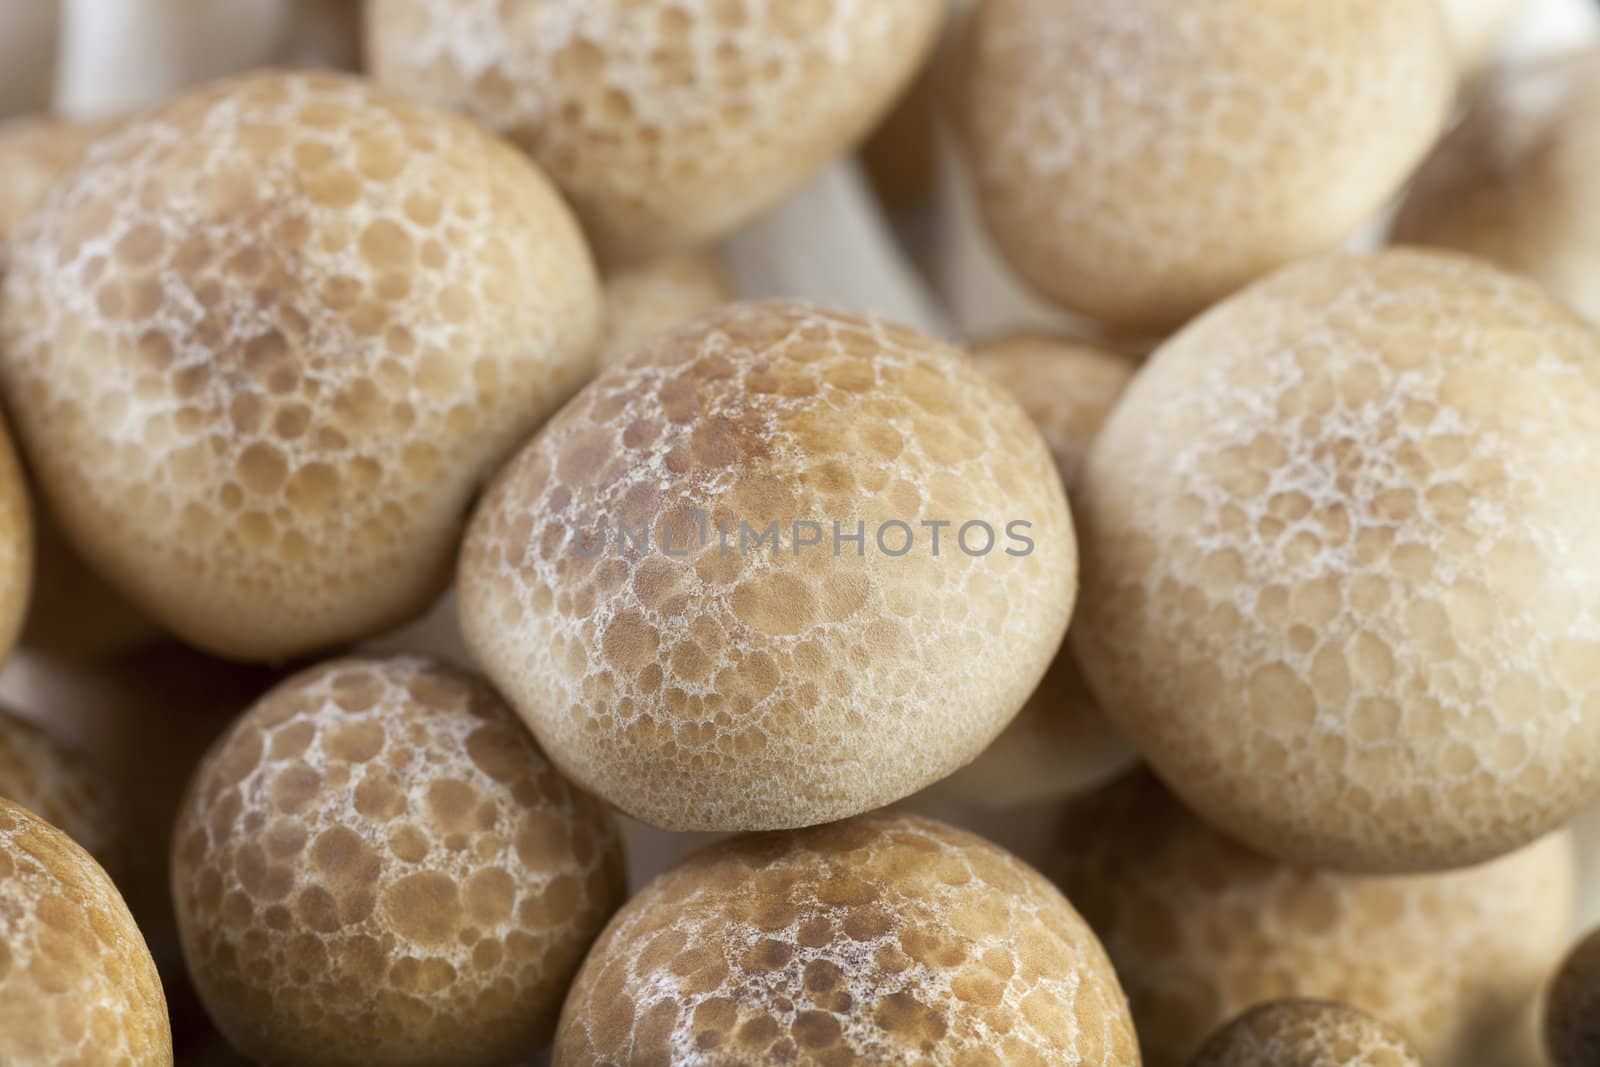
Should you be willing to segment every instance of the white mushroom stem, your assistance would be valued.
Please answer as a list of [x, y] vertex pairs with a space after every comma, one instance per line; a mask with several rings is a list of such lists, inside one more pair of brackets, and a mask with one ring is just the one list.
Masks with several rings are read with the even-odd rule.
[[58, 0], [9, 0], [0, 4], [0, 120], [10, 115], [39, 110], [48, 106], [51, 74], [55, 55], [59, 16]]
[[268, 63], [277, 55], [287, 36], [292, 10], [287, 0], [236, 0], [222, 5], [211, 0], [63, 0], [61, 47], [56, 73], [55, 106], [59, 114], [76, 119], [104, 118], [149, 106], [190, 85]]
[[957, 336], [947, 315], [898, 244], [854, 159], [835, 163], [814, 182], [725, 241], [720, 253], [731, 281], [740, 299], [790, 298], [818, 302], [893, 319], [945, 339]]
[[1524, 11], [1511, 26], [1506, 43], [1498, 56], [1501, 62], [1525, 62], [1586, 47], [1600, 40], [1600, 5], [1593, 0], [1526, 0]]

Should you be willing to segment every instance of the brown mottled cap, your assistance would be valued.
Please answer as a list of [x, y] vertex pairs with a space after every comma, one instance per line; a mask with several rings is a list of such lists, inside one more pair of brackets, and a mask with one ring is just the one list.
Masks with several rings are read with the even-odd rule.
[[681, 1063], [718, 1067], [759, 1063], [795, 1064], [799, 1067], [867, 1063], [926, 1063], [1022, 1067], [1132, 1067], [1140, 1061], [1123, 994], [1102, 949], [1068, 901], [1032, 868], [980, 838], [929, 819], [881, 812], [800, 832], [753, 835], [709, 847], [646, 886], [619, 912], [586, 960], [562, 1014], [555, 1053], [561, 1067]]
[[1424, 1067], [1423, 1062], [1403, 1035], [1388, 1024], [1364, 1012], [1334, 1002], [1307, 1000], [1278, 1000], [1255, 1007], [1213, 1034], [1189, 1067]]
[[10, 800], [0, 798], [0, 1062], [26, 1067], [71, 1067], [83, 1064], [124, 1064], [130, 1067], [172, 1067], [173, 1049], [162, 988], [153, 960], [127, 908], [103, 869], [65, 833]]
[[702, 252], [663, 257], [640, 267], [618, 271], [606, 277], [603, 285], [604, 319], [596, 360], [601, 370], [623, 360], [653, 338], [735, 299], [733, 289], [716, 255]]
[[634, 261], [709, 244], [797, 189], [864, 135], [888, 108], [930, 51], [944, 11], [941, 0], [791, 0], [753, 4], [690, 0], [375, 0], [367, 8], [367, 63], [379, 81], [438, 103], [459, 107], [526, 149], [568, 193], [603, 258]]
[[1565, 823], [1600, 781], [1600, 466], [1600, 335], [1532, 284], [1461, 256], [1393, 250], [1370, 257], [1334, 255], [1287, 268], [1211, 312], [1162, 348], [1133, 382], [1092, 447], [1074, 500], [1084, 557], [1084, 593], [1072, 633], [1075, 655], [1108, 716], [1183, 799], [1218, 826], [1263, 850], [1306, 863], [1382, 873], [1459, 867], [1508, 852]]
[[1124, 331], [1161, 335], [1259, 276], [1304, 255], [1339, 246], [1397, 190], [1443, 129], [1455, 90], [1456, 66], [1435, 0], [1346, 0], [1338, 4], [1213, 0], [982, 0], [971, 19], [964, 39], [956, 98], [957, 122], [988, 231], [1014, 269], [1046, 298]]
[[1384, 1018], [1412, 1041], [1428, 1067], [1482, 1067], [1482, 1049], [1514, 1026], [1566, 945], [1574, 910], [1575, 861], [1570, 835], [1561, 832], [1485, 865], [1447, 873], [1398, 876], [1353, 875], [1300, 867], [1260, 854], [1223, 835], [1192, 814], [1147, 772], [1138, 771], [1108, 788], [1071, 803], [1061, 825], [1055, 859], [1045, 866], [1104, 943], [1131, 1004], [1147, 1067], [1184, 1067], [1210, 1033], [1242, 1011], [1265, 1000], [1290, 997], [1333, 999]]
[[533, 1054], [547, 1041], [569, 982], [590, 943], [623, 898], [623, 870], [617, 830], [601, 805], [572, 787], [553, 769], [495, 692], [477, 678], [423, 659], [339, 659], [296, 675], [263, 697], [212, 749], [193, 780], [174, 835], [173, 876], [184, 953], [196, 986], [217, 1026], [245, 1053], [260, 1061], [374, 1066], [446, 1062], [462, 1067], [508, 1063]]
[[598, 377], [505, 469], [480, 504], [464, 547], [459, 580], [464, 631], [477, 657], [567, 775], [635, 817], [666, 829], [773, 830], [841, 819], [904, 797], [969, 762], [997, 735], [1033, 691], [1060, 644], [1075, 593], [1075, 547], [1064, 492], [1045, 444], [1019, 404], [957, 352], [910, 329], [819, 307], [774, 303], [731, 305], [663, 338]]
[[1392, 238], [1395, 242], [1458, 249], [1532, 277], [1594, 321], [1600, 321], [1600, 184], [1593, 179], [1600, 170], [1600, 48], [1571, 56], [1498, 70], [1480, 89], [1464, 119], [1421, 169], [1394, 223]]
[[[1061, 797], [1102, 784], [1129, 768], [1136, 756], [1099, 710], [1066, 646], [1062, 647], [1037, 689], [1007, 728], [974, 762], [956, 772], [944, 784], [956, 795], [986, 807], [1014, 807]], [[1079, 342], [1020, 335], [978, 344], [972, 348], [973, 362], [1016, 397], [1045, 438], [1069, 494], [1088, 446], [1138, 365], [1130, 358]]]
[[1544, 1045], [1552, 1067], [1587, 1067], [1600, 1062], [1600, 931], [1592, 932], [1574, 947], [1559, 967], [1545, 997]]
[[458, 116], [401, 102], [347, 76], [262, 73], [196, 90], [100, 139], [15, 236], [0, 311], [0, 375], [42, 488], [77, 547], [153, 616], [191, 643], [232, 657], [275, 659], [378, 631], [424, 609], [445, 585], [466, 503], [492, 465], [583, 381], [598, 320], [598, 281], [574, 219], [552, 188], [519, 153]]
[[71, 837], [111, 873], [121, 878], [124, 854], [132, 843], [124, 839], [116, 796], [109, 781], [83, 754], [39, 725], [0, 705], [0, 795], [30, 810]]

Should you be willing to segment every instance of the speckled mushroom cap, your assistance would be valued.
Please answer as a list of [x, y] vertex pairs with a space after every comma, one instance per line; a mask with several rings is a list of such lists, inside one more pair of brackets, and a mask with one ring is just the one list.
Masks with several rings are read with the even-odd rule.
[[895, 1063], [1073, 1067], [1132, 1067], [1140, 1062], [1125, 999], [1102, 949], [1069, 902], [1032, 868], [980, 838], [929, 819], [883, 812], [794, 833], [753, 835], [709, 847], [647, 885], [614, 919], [587, 959], [562, 1014], [554, 1058], [559, 1067], [669, 1063], [716, 1067], [760, 1063], [809, 1065]]
[[53, 182], [78, 161], [95, 139], [114, 128], [114, 123], [65, 121], [40, 118], [21, 118], [0, 123], [0, 272], [4, 271], [4, 243], [8, 234], [38, 205]]
[[[1018, 806], [1060, 797], [1105, 783], [1130, 766], [1136, 756], [1096, 705], [1066, 647], [1062, 647], [1034, 694], [1004, 732], [972, 763], [958, 771], [943, 783], [955, 794], [975, 803], [997, 807]], [[1070, 493], [1087, 447], [1137, 367], [1133, 360], [1091, 345], [1036, 336], [1016, 336], [974, 345], [973, 362], [1017, 398], [1046, 440], [1063, 481]]]
[[121, 819], [110, 783], [82, 754], [41, 727], [0, 705], [0, 795], [30, 810], [70, 836], [110, 872], [119, 875], [126, 845], [120, 832]]
[[1504, 32], [1523, 6], [1523, 0], [1440, 0], [1447, 32], [1459, 61], [1467, 69], [1479, 67], [1489, 60]]
[[1388, 1024], [1364, 1012], [1330, 1001], [1283, 1000], [1266, 1003], [1247, 1012], [1214, 1034], [1189, 1067], [1425, 1067], [1406, 1038]]
[[42, 487], [78, 548], [150, 613], [192, 644], [238, 658], [279, 658], [380, 630], [424, 609], [444, 588], [468, 497], [495, 462], [582, 382], [598, 320], [598, 282], [574, 220], [550, 185], [516, 152], [460, 117], [399, 102], [345, 76], [264, 73], [199, 89], [99, 141], [15, 236], [0, 312], [0, 374]]
[[497, 695], [478, 679], [423, 659], [340, 659], [296, 675], [262, 698], [213, 748], [195, 776], [174, 834], [173, 877], [184, 952], [197, 988], [216, 1024], [241, 1051], [260, 1061], [375, 1066], [419, 1063], [504, 1064], [530, 1056], [548, 1040], [567, 986], [586, 950], [623, 897], [623, 870], [617, 830], [602, 807], [557, 775]]
[[1600, 187], [1592, 178], [1600, 168], [1600, 49], [1529, 66], [1503, 68], [1483, 86], [1462, 123], [1448, 136], [1421, 170], [1393, 225], [1395, 242], [1456, 248], [1533, 277], [1594, 321], [1600, 322]]
[[82, 1064], [125, 1064], [129, 1067], [172, 1067], [173, 1050], [164, 996], [155, 965], [125, 904], [98, 863], [63, 832], [10, 800], [0, 798], [0, 1062], [25, 1067], [67, 1067]]
[[437, 102], [461, 107], [532, 154], [568, 193], [604, 259], [634, 261], [709, 244], [806, 183], [821, 167], [842, 154], [882, 116], [928, 54], [943, 15], [942, 0], [755, 0], [735, 4], [704, 0], [373, 0], [367, 7], [367, 63], [380, 81]]
[[1454, 95], [1456, 65], [1435, 0], [1348, 0], [1337, 5], [1224, 0], [982, 0], [968, 24], [954, 109], [983, 217], [996, 246], [1022, 278], [1050, 300], [1121, 330], [1160, 336], [1247, 283], [1286, 262], [1339, 245], [1395, 193], [1441, 132]]
[[904, 797], [970, 761], [999, 733], [1033, 691], [1060, 643], [1075, 593], [1075, 546], [1063, 491], [1046, 446], [1018, 403], [953, 350], [907, 328], [818, 307], [775, 303], [731, 305], [658, 340], [597, 378], [502, 472], [473, 517], [458, 577], [468, 645], [565, 773], [634, 817], [668, 830], [786, 829], [844, 818]]
[[664, 257], [640, 267], [618, 271], [607, 277], [603, 285], [604, 319], [596, 362], [603, 369], [621, 361], [653, 338], [735, 299], [733, 289], [716, 256], [708, 253], [693, 253]]
[[1600, 1060], [1600, 932], [1593, 932], [1574, 947], [1561, 964], [1546, 994], [1544, 1024], [1544, 1045], [1552, 1067], [1586, 1067]]
[[1394, 250], [1371, 257], [1331, 256], [1288, 268], [1216, 309], [1162, 348], [1136, 379], [1092, 446], [1075, 500], [1084, 554], [1084, 593], [1071, 640], [1101, 707], [1172, 788], [1215, 824], [1263, 850], [1308, 863], [1384, 873], [1466, 865], [1519, 847], [1567, 820], [1600, 783], [1600, 480], [1600, 335], [1532, 284], [1457, 255]]
[[1129, 998], [1147, 1067], [1184, 1067], [1210, 1033], [1240, 1012], [1265, 1000], [1288, 997], [1326, 998], [1379, 1015], [1408, 1036], [1428, 1067], [1482, 1067], [1481, 1052], [1515, 1024], [1565, 947], [1572, 919], [1575, 865], [1570, 835], [1562, 833], [1479, 867], [1428, 875], [1364, 876], [1301, 868], [1257, 853], [1221, 834], [1186, 810], [1147, 772], [1139, 771], [1107, 789], [1071, 803], [1061, 826], [1057, 857], [1045, 866], [1102, 940]]

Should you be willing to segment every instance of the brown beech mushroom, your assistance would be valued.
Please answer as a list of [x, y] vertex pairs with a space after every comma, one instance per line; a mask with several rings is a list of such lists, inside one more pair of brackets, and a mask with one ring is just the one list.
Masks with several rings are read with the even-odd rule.
[[463, 626], [471, 650], [566, 774], [632, 816], [667, 830], [787, 829], [847, 817], [907, 796], [972, 760], [1017, 713], [1058, 649], [1075, 594], [1075, 547], [1062, 485], [1045, 443], [1017, 402], [956, 351], [905, 327], [806, 304], [734, 304], [655, 341], [594, 379], [502, 472], [477, 507], [458, 572]]
[[340, 659], [298, 674], [268, 693], [215, 744], [192, 781], [174, 838], [173, 881], [184, 951], [197, 989], [217, 1025], [241, 1051], [262, 1062], [379, 1067], [391, 1064], [499, 1065], [528, 1059], [547, 1042], [569, 982], [590, 943], [623, 898], [623, 866], [616, 829], [604, 809], [556, 774], [502, 700], [481, 680], [430, 661], [397, 657]]
[[41, 726], [0, 706], [0, 796], [19, 804], [66, 833], [111, 872], [120, 875], [131, 844], [121, 833], [122, 813], [110, 783], [81, 752]]
[[1221, 305], [1161, 348], [1132, 383], [1091, 447], [1075, 499], [1085, 587], [1072, 632], [1075, 655], [1103, 709], [1165, 781], [1208, 820], [1262, 850], [1305, 863], [1381, 873], [1457, 867], [1501, 855], [1567, 822], [1600, 784], [1600, 480], [1600, 334], [1533, 284], [1462, 256], [1393, 250], [1370, 257], [1338, 255], [1295, 264]]
[[1395, 222], [1391, 238], [1398, 243], [1439, 246], [1461, 250], [1531, 276], [1594, 321], [1600, 323], [1600, 184], [1593, 179], [1600, 170], [1600, 48], [1573, 55], [1500, 70], [1483, 86], [1462, 123], [1444, 141], [1418, 175]]
[[1001, 1064], [1018, 1067], [1135, 1067], [1140, 1061], [1125, 999], [1100, 945], [1067, 900], [1033, 869], [982, 839], [931, 820], [886, 812], [793, 833], [752, 835], [707, 848], [644, 887], [616, 916], [585, 962], [562, 1014], [554, 1056], [560, 1067], [592, 1067], [614, 1063], [794, 1064], [800, 1067], [864, 1063]]
[[173, 1067], [173, 1050], [165, 1000], [153, 960], [127, 908], [101, 866], [68, 835], [12, 801], [0, 797], [0, 1062], [19, 1067], [68, 1067], [81, 1064], [121, 1064], [130, 1067]]
[[237, 658], [276, 659], [379, 632], [423, 611], [446, 586], [467, 501], [496, 461], [573, 392], [590, 372], [599, 301], [595, 271], [574, 219], [553, 189], [521, 155], [459, 116], [408, 104], [344, 76], [269, 73], [217, 84], [191, 93], [101, 139], [15, 236], [0, 309], [0, 374], [42, 487], [75, 546], [152, 616], [194, 645]]
[[[1066, 647], [1062, 648], [1035, 692], [1003, 733], [974, 761], [940, 784], [965, 800], [989, 807], [1012, 807], [1058, 798], [1103, 784], [1130, 766], [1135, 755], [1098, 709]], [[1022, 336], [978, 344], [972, 348], [972, 362], [1015, 396], [1044, 436], [1066, 488], [1071, 491], [1087, 448], [1137, 366], [1131, 359], [1078, 342]]]
[[722, 236], [798, 189], [868, 132], [910, 80], [932, 46], [944, 8], [941, 0], [829, 0], [734, 5], [705, 0], [551, 0], [506, 4], [490, 0], [372, 0], [367, 9], [367, 63], [380, 81], [436, 102], [460, 107], [528, 150], [571, 197], [603, 259], [635, 261], [702, 246]]
[[[981, 0], [968, 20], [951, 80], [952, 117], [988, 235], [1016, 273], [1043, 297], [1127, 334], [1160, 336], [1240, 287], [1293, 259], [1341, 245], [1397, 191], [1442, 131], [1455, 91], [1456, 65], [1436, 0], [1348, 0], [1337, 5], [1218, 0], [1197, 6], [1184, 0]], [[945, 249], [940, 255], [962, 257], [965, 249]]]
[[1573, 910], [1574, 859], [1569, 834], [1556, 834], [1486, 865], [1436, 875], [1366, 876], [1303, 868], [1250, 850], [1191, 814], [1147, 772], [1140, 772], [1068, 806], [1049, 870], [1103, 942], [1130, 1000], [1147, 1067], [1184, 1067], [1211, 1032], [1246, 1008], [1277, 997], [1326, 998], [1378, 1015], [1407, 1036], [1429, 1067], [1482, 1067], [1484, 1049], [1503, 1041], [1567, 945]]
[[1191, 1062], [1189, 1067], [1424, 1067], [1423, 1062], [1403, 1035], [1379, 1018], [1332, 1001], [1280, 1000], [1255, 1007], [1218, 1031]]
[[1543, 1032], [1545, 1051], [1552, 1067], [1587, 1067], [1600, 1062], [1600, 930], [1589, 934], [1574, 947], [1562, 962], [1546, 994]]

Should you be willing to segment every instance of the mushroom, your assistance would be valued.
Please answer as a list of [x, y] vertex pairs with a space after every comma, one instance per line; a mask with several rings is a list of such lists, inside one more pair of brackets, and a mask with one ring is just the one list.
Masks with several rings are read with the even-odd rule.
[[0, 797], [0, 961], [0, 1062], [37, 1067], [84, 1063], [115, 1063], [138, 1067], [172, 1067], [173, 1048], [162, 987], [153, 961], [125, 904], [100, 865], [68, 835], [14, 802]]
[[575, 221], [552, 187], [519, 154], [460, 117], [405, 103], [343, 76], [265, 73], [200, 89], [100, 140], [15, 236], [0, 309], [0, 374], [43, 490], [76, 548], [144, 610], [191, 644], [234, 658], [273, 660], [377, 633], [423, 611], [445, 588], [468, 500], [494, 464], [590, 374], [599, 303], [596, 273]]
[[[1225, 0], [1198, 7], [1169, 0], [985, 0], [974, 7], [951, 74], [953, 118], [987, 232], [1015, 273], [1046, 299], [1126, 334], [1160, 336], [1252, 280], [1295, 258], [1341, 245], [1396, 192], [1442, 131], [1455, 91], [1456, 66], [1435, 0], [1353, 0], [1331, 11], [1322, 5]], [[941, 257], [960, 262], [971, 254], [963, 247], [941, 250]]]
[[656, 341], [593, 380], [499, 475], [474, 514], [458, 571], [463, 626], [470, 648], [565, 773], [630, 815], [667, 830], [786, 829], [844, 818], [907, 796], [970, 761], [996, 736], [1033, 692], [1060, 643], [1075, 593], [1075, 543], [1061, 483], [1044, 442], [1020, 406], [958, 353], [910, 329], [820, 307], [776, 303], [732, 305]]
[[1368, 256], [1333, 255], [1286, 268], [1217, 308], [1162, 347], [1139, 374], [1095, 440], [1081, 475], [1074, 514], [1083, 546], [1084, 592], [1071, 634], [1078, 662], [1106, 714], [1178, 795], [1213, 823], [1261, 850], [1303, 863], [1372, 872], [1418, 871], [1468, 865], [1515, 849], [1566, 822], [1600, 785], [1600, 484], [1600, 334], [1533, 284], [1462, 256], [1399, 250]]
[[1531, 276], [1594, 321], [1600, 322], [1600, 191], [1592, 177], [1600, 166], [1600, 48], [1578, 54], [1498, 71], [1481, 89], [1465, 118], [1423, 167], [1404, 202], [1391, 235], [1396, 242], [1459, 249]]
[[109, 871], [120, 872], [128, 845], [121, 832], [121, 812], [110, 785], [81, 753], [42, 727], [0, 705], [0, 795], [30, 810], [71, 837]]
[[1364, 1012], [1332, 1001], [1280, 1000], [1256, 1006], [1217, 1032], [1204, 1046], [1189, 1067], [1423, 1067], [1423, 1062], [1405, 1037], [1388, 1024]]
[[14, 115], [42, 111], [49, 105], [60, 18], [60, 0], [14, 0], [0, 5], [0, 120]]
[[655, 337], [734, 300], [731, 284], [716, 257], [706, 252], [668, 256], [637, 268], [618, 271], [606, 278], [603, 286], [604, 320], [596, 363], [602, 369], [618, 363]]
[[[1034, 693], [1005, 731], [974, 761], [940, 784], [958, 796], [985, 807], [1016, 807], [1062, 797], [1104, 784], [1129, 768], [1136, 757], [1125, 741], [1113, 730], [1087, 690], [1078, 668], [1064, 646]], [[1137, 367], [1131, 359], [1077, 342], [1021, 335], [980, 344], [972, 348], [972, 362], [1016, 397], [1047, 441], [1064, 485], [1071, 492], [1087, 447]]]
[[254, 1061], [374, 1066], [417, 1063], [504, 1064], [530, 1056], [548, 1040], [569, 982], [590, 943], [623, 898], [623, 867], [616, 829], [604, 809], [556, 774], [500, 698], [479, 679], [424, 659], [340, 659], [302, 672], [269, 692], [214, 745], [193, 779], [174, 835], [173, 880], [184, 953], [196, 986], [219, 1030]]
[[1580, 941], [1563, 960], [1546, 994], [1544, 1022], [1544, 1045], [1552, 1067], [1588, 1067], [1600, 1061], [1600, 931], [1594, 931]]
[[379, 81], [465, 110], [530, 151], [571, 197], [603, 260], [633, 262], [709, 244], [801, 187], [869, 130], [909, 82], [933, 43], [943, 9], [942, 0], [893, 0], [727, 5], [705, 0], [541, 0], [513, 5], [487, 0], [375, 0], [367, 6], [367, 61]]
[[1140, 1059], [1125, 1000], [1102, 949], [1067, 900], [1034, 870], [980, 838], [929, 819], [880, 813], [794, 833], [751, 835], [706, 849], [647, 885], [613, 920], [585, 962], [561, 1016], [555, 1062], [576, 1067], [618, 1062], [793, 1063], [1003, 1063], [1133, 1067]]
[[1147, 1067], [1182, 1067], [1212, 1031], [1246, 1008], [1276, 997], [1326, 998], [1381, 1016], [1408, 1037], [1428, 1067], [1483, 1067], [1482, 1051], [1513, 1027], [1567, 943], [1573, 910], [1573, 855], [1569, 834], [1559, 833], [1485, 865], [1439, 874], [1396, 876], [1353, 875], [1301, 867], [1252, 851], [1192, 815], [1148, 772], [1138, 771], [1103, 791], [1072, 802], [1062, 820], [1054, 862], [1045, 866], [1101, 939], [1129, 998]]

